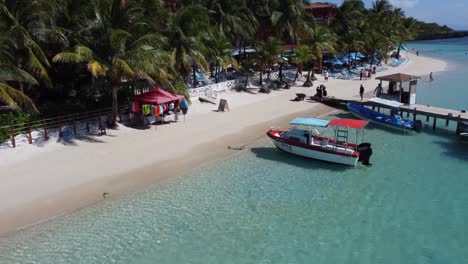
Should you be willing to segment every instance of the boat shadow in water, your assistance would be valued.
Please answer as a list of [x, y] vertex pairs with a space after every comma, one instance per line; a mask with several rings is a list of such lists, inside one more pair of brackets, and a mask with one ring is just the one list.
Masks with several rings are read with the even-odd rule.
[[455, 136], [448, 140], [438, 140], [434, 142], [436, 144], [440, 146], [444, 149], [442, 152], [445, 156], [463, 161], [464, 161], [468, 162], [468, 142], [464, 142], [459, 138]]
[[321, 169], [340, 172], [348, 170], [354, 168], [354, 167], [323, 161], [312, 159], [294, 155], [283, 151], [273, 146], [271, 147], [261, 147], [251, 148], [250, 151], [255, 154], [257, 158], [278, 162], [285, 163], [289, 165], [296, 166], [301, 168], [310, 169]]

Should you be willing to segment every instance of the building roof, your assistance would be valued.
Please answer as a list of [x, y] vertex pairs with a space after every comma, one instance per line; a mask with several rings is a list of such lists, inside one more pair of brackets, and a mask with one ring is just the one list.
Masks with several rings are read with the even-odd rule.
[[313, 9], [318, 8], [335, 8], [335, 6], [333, 4], [324, 2], [316, 2], [314, 3], [310, 3], [305, 7], [308, 8], [312, 8], [310, 9], [315, 8]]
[[407, 81], [419, 79], [422, 77], [417, 76], [400, 73], [395, 73], [397, 74], [385, 75], [387, 76], [376, 77], [375, 79], [379, 80], [388, 81]]

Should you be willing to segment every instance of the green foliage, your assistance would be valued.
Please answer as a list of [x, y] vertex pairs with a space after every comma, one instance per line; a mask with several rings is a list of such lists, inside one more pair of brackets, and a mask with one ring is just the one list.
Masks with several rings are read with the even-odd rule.
[[[2, 143], [6, 140], [10, 139], [11, 137], [11, 131], [9, 126], [12, 125], [17, 125], [14, 128], [15, 133], [24, 129], [26, 123], [32, 120], [32, 116], [30, 114], [24, 113], [10, 113], [8, 114], [0, 114], [0, 143]], [[19, 126], [16, 124], [20, 124]]]

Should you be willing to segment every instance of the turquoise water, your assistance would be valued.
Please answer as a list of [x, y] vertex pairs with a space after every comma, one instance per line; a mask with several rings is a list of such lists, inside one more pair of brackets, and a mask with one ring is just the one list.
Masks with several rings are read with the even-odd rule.
[[[460, 144], [453, 134], [453, 124], [446, 130], [442, 123], [436, 133], [427, 128], [421, 134], [405, 135], [370, 125], [365, 137], [374, 146], [373, 167], [349, 168], [297, 157], [278, 151], [267, 140], [231, 159], [201, 168], [190, 175], [175, 178], [164, 184], [152, 187], [142, 192], [107, 201], [61, 218], [0, 238], [0, 263], [229, 263], [357, 263], [361, 264], [430, 263], [468, 263], [468, 144]], [[450, 102], [426, 91], [431, 104], [467, 106], [468, 92], [460, 94]], [[449, 91], [460, 88], [465, 83], [447, 82], [444, 86], [442, 77], [426, 87], [432, 88], [437, 85]], [[432, 51], [432, 55], [444, 58], [443, 49], [435, 54], [431, 43], [411, 43], [410, 47], [417, 46], [421, 53]], [[445, 46], [449, 53], [453, 44], [464, 39], [437, 45]], [[453, 74], [459, 74], [458, 67]]]

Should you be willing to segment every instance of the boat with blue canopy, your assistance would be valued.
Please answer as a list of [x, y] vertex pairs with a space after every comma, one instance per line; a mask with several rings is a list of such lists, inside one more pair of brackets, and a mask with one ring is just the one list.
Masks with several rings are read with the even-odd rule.
[[[356, 144], [361, 135], [361, 142], [363, 141], [364, 129], [368, 122], [367, 121], [351, 119], [340, 119], [330, 120], [308, 117], [298, 117], [290, 122], [290, 129], [286, 131], [282, 130], [271, 130], [266, 133], [278, 149], [297, 155], [309, 158], [346, 165], [355, 166], [359, 160], [365, 165], [369, 165], [369, 161], [372, 154], [371, 144], [367, 143]], [[333, 132], [334, 138], [329, 138], [321, 135], [317, 128], [322, 129], [331, 128]], [[356, 142], [350, 142], [349, 130], [356, 130]]]

